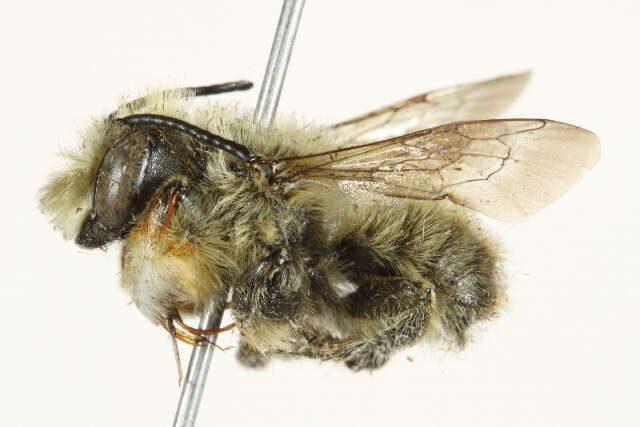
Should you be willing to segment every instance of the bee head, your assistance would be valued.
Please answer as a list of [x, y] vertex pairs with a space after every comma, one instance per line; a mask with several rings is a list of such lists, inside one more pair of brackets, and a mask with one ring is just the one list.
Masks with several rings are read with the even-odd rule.
[[186, 148], [178, 144], [171, 146], [165, 135], [156, 128], [145, 128], [135, 129], [113, 122], [93, 131], [94, 140], [86, 139], [80, 151], [72, 153], [62, 153], [71, 167], [54, 175], [40, 191], [40, 202], [42, 210], [51, 216], [53, 224], [62, 231], [65, 238], [74, 240], [78, 245], [89, 248], [101, 247], [126, 236], [156, 189], [168, 179], [183, 170], [187, 155]]
[[[184, 114], [184, 103], [193, 97], [249, 89], [253, 85], [245, 80], [214, 85], [155, 92], [121, 105], [117, 110], [100, 120], [95, 120], [84, 138], [79, 150], [61, 153], [67, 162], [67, 168], [52, 175], [48, 183], [41, 188], [39, 194], [41, 210], [51, 217], [51, 221], [63, 234], [66, 239], [74, 239], [77, 244], [90, 248], [100, 247], [124, 237], [135, 224], [138, 217], [155, 191], [171, 177], [184, 171], [199, 161], [196, 156], [191, 146], [194, 140], [198, 140], [206, 146], [226, 151], [243, 161], [248, 161], [251, 155], [246, 148], [172, 116]], [[140, 112], [162, 113], [172, 115], [144, 114]]]
[[184, 171], [187, 154], [184, 146], [177, 144], [170, 145], [164, 134], [156, 129], [141, 129], [135, 130], [127, 129], [124, 134], [112, 144], [105, 154], [95, 176], [92, 206], [75, 239], [78, 245], [89, 248], [100, 247], [126, 236], [127, 232], [135, 225], [140, 214], [155, 191], [159, 187], [171, 177]]

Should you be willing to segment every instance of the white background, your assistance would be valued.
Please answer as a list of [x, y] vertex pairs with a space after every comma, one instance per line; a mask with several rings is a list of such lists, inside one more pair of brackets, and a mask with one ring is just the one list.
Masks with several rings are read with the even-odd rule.
[[[458, 353], [423, 344], [397, 355], [381, 372], [354, 374], [334, 362], [275, 361], [263, 372], [245, 370], [235, 362], [233, 351], [216, 352], [198, 426], [278, 425], [283, 426], [545, 426], [638, 425], [637, 401], [638, 367], [638, 240], [640, 236], [638, 99], [640, 3], [633, 1], [444, 1], [309, 1], [305, 10], [280, 109], [331, 123], [426, 90], [527, 69], [536, 71], [526, 92], [509, 112], [510, 116], [551, 118], [590, 128], [602, 138], [602, 159], [595, 169], [562, 199], [522, 224], [493, 224], [507, 247], [510, 302], [500, 318], [477, 329], [470, 347]], [[196, 85], [246, 78], [260, 84], [281, 4], [275, 1], [212, 1], [182, 5], [177, 2], [13, 2], [0, 19], [3, 60], [2, 70], [1, 221], [2, 232], [0, 423], [4, 426], [170, 426], [178, 395], [175, 367], [166, 333], [148, 323], [118, 288], [117, 250], [87, 252], [63, 241], [37, 209], [35, 192], [58, 161], [57, 149], [74, 145], [91, 117], [111, 111], [123, 95], [139, 95], [146, 87]], [[252, 106], [258, 99], [257, 91], [224, 97]], [[233, 345], [237, 337], [230, 333], [221, 338], [221, 345]]]

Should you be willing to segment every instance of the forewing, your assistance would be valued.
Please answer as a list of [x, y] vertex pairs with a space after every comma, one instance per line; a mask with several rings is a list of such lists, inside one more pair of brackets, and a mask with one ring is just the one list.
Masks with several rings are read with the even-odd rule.
[[395, 137], [457, 121], [478, 120], [495, 118], [513, 102], [529, 80], [530, 72], [499, 77], [492, 80], [482, 81], [434, 91], [419, 95], [333, 126], [338, 135], [336, 141], [338, 146], [342, 146], [366, 143]]
[[599, 157], [599, 140], [593, 133], [575, 126], [545, 119], [509, 119], [453, 123], [391, 139], [308, 156], [279, 160], [287, 170], [284, 181], [292, 182], [304, 180], [339, 186], [353, 194], [365, 192], [396, 198], [435, 200], [445, 199], [503, 221], [516, 221], [531, 215], [557, 198], [581, 178], [584, 170], [592, 167]]

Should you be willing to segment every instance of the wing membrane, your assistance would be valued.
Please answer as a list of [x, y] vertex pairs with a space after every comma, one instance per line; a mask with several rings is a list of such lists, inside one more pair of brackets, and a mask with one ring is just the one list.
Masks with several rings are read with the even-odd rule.
[[478, 120], [494, 118], [510, 105], [528, 82], [531, 74], [527, 72], [500, 77], [492, 80], [482, 81], [434, 91], [419, 95], [333, 126], [338, 134], [338, 144], [347, 145], [377, 141], [391, 138], [457, 121]]
[[307, 156], [278, 160], [287, 170], [284, 181], [292, 182], [304, 180], [339, 186], [352, 193], [373, 193], [391, 197], [430, 200], [445, 199], [503, 221], [517, 221], [534, 213], [560, 196], [582, 176], [584, 170], [592, 167], [599, 157], [599, 140], [593, 133], [575, 126], [544, 119], [508, 119], [464, 122], [453, 123], [390, 139]]

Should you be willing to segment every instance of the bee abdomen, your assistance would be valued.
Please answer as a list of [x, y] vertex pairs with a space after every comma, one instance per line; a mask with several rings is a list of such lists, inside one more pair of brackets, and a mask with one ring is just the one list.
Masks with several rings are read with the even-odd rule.
[[[426, 333], [428, 329], [441, 333], [463, 346], [466, 340], [466, 331], [474, 322], [491, 318], [496, 312], [502, 298], [502, 289], [499, 277], [498, 257], [493, 245], [470, 221], [469, 217], [433, 204], [421, 203], [406, 203], [406, 209], [395, 207], [372, 209], [359, 215], [351, 224], [356, 224], [341, 241], [336, 250], [341, 261], [346, 265], [345, 274], [363, 289], [378, 286], [390, 286], [390, 278], [395, 278], [395, 285], [400, 290], [382, 289], [368, 293], [374, 295], [389, 293], [388, 303], [382, 304], [380, 309], [368, 315], [383, 321], [385, 316], [397, 315], [393, 310], [408, 310], [406, 294], [420, 288], [430, 291], [429, 298], [418, 299], [426, 308], [429, 320], [421, 334]], [[370, 278], [374, 276], [387, 279], [377, 281]], [[362, 307], [357, 305], [354, 314]]]
[[471, 231], [469, 226], [458, 228], [450, 241], [443, 247], [438, 260], [430, 275], [435, 286], [434, 311], [434, 319], [438, 320], [440, 328], [460, 345], [464, 345], [466, 341], [466, 332], [473, 323], [480, 320], [487, 320], [495, 316], [503, 298], [503, 291], [499, 276], [498, 258], [492, 244]]

